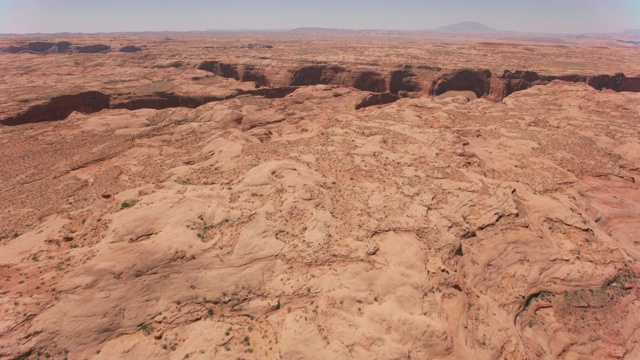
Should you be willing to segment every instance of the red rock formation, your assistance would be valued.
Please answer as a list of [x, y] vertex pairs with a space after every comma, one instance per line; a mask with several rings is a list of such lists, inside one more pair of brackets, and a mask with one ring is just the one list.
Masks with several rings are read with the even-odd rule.
[[[407, 64], [400, 70], [394, 70], [387, 73], [369, 70], [352, 71], [343, 67], [326, 65], [311, 65], [287, 70], [264, 68], [259, 66], [244, 64], [229, 64], [216, 61], [203, 61], [197, 68], [225, 78], [230, 78], [243, 82], [253, 82], [259, 90], [237, 90], [233, 94], [221, 96], [192, 96], [167, 92], [160, 92], [138, 95], [119, 95], [93, 91], [76, 94], [67, 94], [55, 97], [43, 104], [38, 104], [17, 115], [12, 115], [0, 121], [3, 125], [18, 125], [26, 123], [60, 120], [64, 119], [74, 111], [89, 113], [99, 111], [106, 108], [123, 108], [132, 110], [144, 108], [160, 109], [176, 107], [194, 108], [210, 102], [224, 100], [245, 94], [270, 98], [280, 98], [292, 93], [298, 87], [324, 84], [355, 88], [360, 90], [373, 92], [356, 105], [356, 109], [393, 102], [412, 93], [422, 92], [422, 84], [430, 84], [426, 88], [429, 95], [436, 96], [452, 91], [472, 91], [476, 96], [495, 101], [500, 101], [514, 92], [524, 90], [536, 85], [543, 85], [555, 80], [571, 82], [585, 82], [598, 90], [607, 89], [622, 91], [640, 92], [640, 77], [627, 78], [623, 73], [587, 77], [580, 75], [549, 76], [530, 71], [504, 71], [502, 75], [496, 75], [487, 70], [461, 69], [448, 72], [434, 78], [434, 69], [422, 66], [415, 69]], [[38, 50], [62, 48], [70, 43], [31, 43], [31, 48]], [[157, 65], [153, 67], [181, 67], [183, 62], [174, 62], [167, 65]], [[275, 84], [283, 84], [286, 86], [273, 86], [271, 78], [276, 79]]]
[[228, 64], [224, 64], [218, 61], [202, 61], [198, 67], [199, 70], [207, 71], [213, 73], [218, 76], [229, 78], [239, 79], [237, 72], [232, 66]]
[[[415, 358], [470, 359], [589, 358], [604, 359], [639, 358], [640, 315], [636, 305], [640, 298], [640, 137], [640, 94], [596, 90], [588, 85], [586, 75], [572, 75], [565, 60], [580, 59], [588, 74], [611, 74], [591, 79], [592, 87], [634, 90], [635, 80], [611, 71], [640, 74], [631, 49], [554, 48], [530, 45], [484, 49], [452, 44], [416, 44], [416, 37], [369, 37], [370, 44], [342, 37], [318, 42], [306, 35], [177, 35], [146, 34], [116, 38], [112, 35], [77, 37], [84, 43], [144, 44], [144, 54], [54, 54], [52, 45], [46, 56], [2, 54], [3, 74], [0, 119], [47, 121], [62, 117], [74, 109], [98, 114], [73, 113], [63, 121], [0, 128], [1, 183], [0, 242], [0, 358], [240, 358]], [[323, 68], [314, 81], [329, 85], [289, 86], [296, 71], [311, 65]], [[217, 55], [233, 77], [226, 79], [190, 65]], [[77, 105], [69, 109], [68, 103], [97, 101], [77, 94], [89, 88], [108, 98], [101, 106]], [[238, 49], [241, 44], [267, 42], [273, 36], [274, 50]], [[472, 88], [425, 98], [439, 80], [441, 88]], [[512, 59], [518, 56], [538, 72], [514, 71]], [[479, 68], [466, 77], [455, 71], [470, 64]], [[32, 42], [5, 37], [3, 47]], [[447, 65], [445, 70], [404, 63]], [[482, 89], [484, 100], [475, 101], [474, 89]]]
[[389, 93], [371, 93], [366, 96], [362, 101], [355, 106], [356, 110], [367, 107], [377, 105], [381, 105], [391, 103], [396, 101], [400, 98], [397, 95]]
[[307, 66], [293, 70], [290, 85], [295, 86], [315, 85], [322, 84], [334, 84], [338, 75], [343, 73], [347, 70], [339, 66], [317, 65], [313, 65], [311, 66]]
[[536, 85], [544, 85], [554, 80], [560, 80], [570, 82], [585, 82], [597, 89], [609, 88], [618, 91], [640, 91], [640, 81], [636, 78], [626, 78], [622, 73], [613, 76], [603, 75], [588, 78], [581, 75], [566, 75], [562, 76], [542, 75], [535, 72], [519, 70], [515, 71], [505, 70], [502, 75], [497, 75], [486, 69], [463, 69], [455, 70], [436, 76], [441, 69], [427, 66], [414, 67], [406, 64], [401, 70], [384, 71], [363, 69], [355, 70], [324, 64], [311, 65], [286, 69], [283, 74], [281, 68], [274, 69], [246, 64], [229, 64], [216, 61], [203, 61], [197, 69], [211, 72], [219, 76], [245, 82], [255, 82], [257, 87], [268, 86], [292, 86], [333, 85], [351, 87], [365, 91], [384, 93], [389, 92], [403, 97], [411, 93], [419, 93], [425, 90], [429, 95], [436, 96], [449, 91], [472, 91], [479, 97], [495, 101], [500, 101], [514, 92], [524, 90]]
[[421, 90], [420, 84], [415, 81], [416, 74], [408, 69], [403, 70], [396, 70], [391, 72], [389, 82], [389, 91], [394, 94], [397, 94], [401, 92], [420, 92]]
[[376, 72], [370, 71], [364, 71], [358, 73], [353, 84], [353, 87], [363, 91], [378, 92], [387, 92], [387, 82], [385, 78], [382, 74]]
[[608, 75], [600, 75], [588, 77], [586, 80], [587, 84], [599, 90], [606, 89], [610, 89], [618, 91], [640, 92], [640, 77], [627, 77], [622, 73], [618, 73], [612, 76]]
[[514, 92], [521, 91], [537, 85], [545, 85], [555, 80], [570, 82], [585, 82], [589, 85], [599, 90], [606, 89], [611, 89], [615, 91], [625, 91], [636, 92], [640, 91], [640, 77], [628, 78], [623, 74], [609, 75], [600, 75], [588, 77], [580, 75], [570, 75], [558, 76], [540, 75], [535, 72], [519, 70], [513, 72], [506, 69], [502, 75], [497, 76], [488, 70], [476, 70], [464, 69], [454, 71], [443, 75], [434, 80], [429, 91], [430, 95], [439, 95], [448, 91], [459, 91], [464, 90], [473, 91], [479, 97], [483, 97], [495, 101], [500, 101]]
[[226, 78], [231, 78], [240, 81], [246, 82], [251, 81], [256, 82], [256, 86], [265, 86], [269, 84], [267, 77], [256, 67], [252, 65], [236, 64], [228, 64], [217, 61], [203, 61], [198, 67], [198, 69], [214, 73], [215, 75]]
[[252, 65], [243, 65], [239, 66], [237, 72], [239, 76], [239, 80], [243, 82], [256, 82], [256, 87], [267, 86], [269, 85], [268, 79], [266, 77], [259, 69]]
[[130, 110], [147, 109], [161, 109], [181, 107], [190, 108], [195, 108], [211, 102], [227, 100], [243, 95], [259, 96], [271, 99], [284, 97], [295, 91], [298, 87], [264, 88], [252, 90], [240, 90], [225, 96], [194, 96], [169, 92], [157, 92], [149, 94], [139, 95], [126, 94], [122, 95], [110, 95], [95, 91], [90, 91], [77, 94], [69, 94], [58, 96], [44, 103], [36, 105], [17, 115], [0, 120], [0, 124], [11, 126], [32, 123], [62, 120], [68, 117], [72, 112], [77, 111], [83, 113], [94, 113], [106, 109], [126, 109]]
[[617, 89], [617, 91], [638, 92], [640, 92], [640, 77], [625, 77], [620, 85], [619, 89]]

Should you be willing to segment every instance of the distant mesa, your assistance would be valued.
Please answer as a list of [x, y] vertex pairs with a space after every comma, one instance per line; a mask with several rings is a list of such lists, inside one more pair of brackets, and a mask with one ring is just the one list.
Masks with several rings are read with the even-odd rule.
[[468, 21], [458, 23], [442, 27], [432, 30], [433, 32], [446, 33], [455, 33], [478, 34], [491, 34], [508, 33], [505, 31], [497, 30], [489, 27], [481, 23], [478, 22]]
[[97, 53], [106, 52], [110, 51], [111, 47], [107, 45], [101, 44], [94, 44], [96, 45], [78, 46], [75, 47], [75, 51], [79, 53]]
[[138, 52], [142, 50], [142, 48], [137, 46], [129, 45], [127, 46], [125, 46], [119, 49], [119, 52], [123, 52], [128, 53]]

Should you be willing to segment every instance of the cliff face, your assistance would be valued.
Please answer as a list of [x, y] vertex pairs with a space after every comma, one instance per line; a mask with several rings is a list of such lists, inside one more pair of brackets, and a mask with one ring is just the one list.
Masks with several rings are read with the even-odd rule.
[[[25, 111], [0, 120], [3, 125], [16, 125], [36, 122], [62, 120], [75, 111], [83, 113], [91, 113], [110, 108], [139, 109], [143, 108], [158, 109], [181, 107], [194, 108], [210, 102], [219, 101], [242, 95], [254, 95], [275, 98], [285, 96], [301, 86], [328, 85], [353, 88], [373, 93], [366, 96], [355, 105], [356, 109], [377, 105], [388, 104], [404, 97], [429, 96], [437, 96], [452, 91], [471, 91], [478, 97], [494, 101], [500, 101], [515, 92], [524, 90], [537, 85], [545, 85], [555, 80], [578, 83], [585, 83], [598, 90], [609, 89], [616, 91], [640, 92], [640, 77], [627, 78], [624, 74], [589, 76], [574, 75], [556, 76], [542, 75], [529, 71], [506, 71], [498, 76], [487, 70], [463, 69], [445, 72], [429, 70], [396, 70], [388, 72], [365, 70], [351, 70], [343, 67], [324, 65], [305, 66], [272, 73], [269, 68], [243, 64], [228, 64], [215, 61], [205, 61], [198, 64], [198, 69], [210, 72], [221, 77], [254, 84], [256, 90], [239, 90], [224, 96], [200, 96], [194, 97], [187, 94], [160, 92], [145, 95], [125, 94], [112, 94], [96, 91], [62, 95], [33, 106]], [[110, 103], [110, 97], [116, 97]]]
[[67, 118], [71, 113], [75, 111], [83, 113], [93, 113], [104, 109], [109, 108], [109, 95], [95, 91], [89, 91], [81, 93], [57, 96], [41, 104], [35, 105], [23, 112], [16, 115], [0, 120], [3, 125], [17, 125], [40, 122], [61, 120]]
[[477, 97], [496, 101], [500, 101], [514, 92], [521, 91], [537, 85], [545, 85], [554, 80], [570, 82], [584, 82], [599, 90], [606, 89], [635, 92], [640, 91], [640, 77], [627, 78], [624, 74], [591, 76], [579, 75], [541, 75], [535, 72], [523, 70], [512, 71], [506, 70], [499, 75], [488, 70], [462, 69], [447, 71], [426, 67], [406, 65], [404, 70], [396, 70], [376, 68], [372, 69], [353, 69], [329, 65], [318, 65], [294, 67], [273, 72], [273, 68], [235, 64], [227, 64], [216, 61], [205, 61], [200, 64], [198, 68], [226, 78], [231, 78], [242, 81], [255, 81], [257, 86], [286, 86], [335, 85], [355, 88], [359, 90], [408, 96], [412, 93], [424, 93], [435, 96], [451, 91], [473, 91]]

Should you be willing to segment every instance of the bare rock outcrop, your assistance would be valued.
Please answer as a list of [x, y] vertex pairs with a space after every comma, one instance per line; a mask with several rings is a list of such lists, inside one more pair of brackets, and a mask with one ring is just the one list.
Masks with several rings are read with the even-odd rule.
[[269, 82], [266, 76], [262, 73], [260, 69], [252, 65], [234, 64], [228, 64], [217, 61], [202, 61], [198, 67], [198, 69], [214, 73], [215, 75], [227, 78], [231, 78], [240, 81], [247, 82], [251, 81], [256, 83], [256, 87], [265, 86], [269, 85]]
[[363, 71], [358, 73], [353, 83], [352, 87], [360, 90], [374, 92], [385, 92], [388, 90], [387, 86], [387, 82], [385, 76], [377, 72], [371, 71]]
[[180, 68], [184, 66], [184, 62], [179, 60], [169, 60], [165, 61], [161, 61], [157, 63], [152, 66], [154, 68], [159, 68], [163, 69], [170, 68]]
[[298, 68], [291, 70], [291, 77], [290, 86], [303, 86], [323, 84], [334, 84], [341, 81], [343, 79], [342, 75], [346, 72], [345, 68], [339, 66], [321, 65], [312, 65]]
[[400, 98], [397, 95], [389, 93], [373, 93], [366, 95], [364, 99], [355, 106], [356, 110], [376, 105], [382, 105], [391, 103], [396, 101]]
[[612, 76], [610, 75], [603, 75], [591, 76], [586, 79], [587, 84], [599, 90], [606, 89], [610, 89], [618, 91], [640, 92], [640, 77], [626, 77], [624, 73], [618, 73]]
[[286, 69], [245, 64], [233, 64], [216, 61], [202, 61], [198, 68], [222, 77], [243, 81], [255, 82], [256, 86], [296, 86], [333, 85], [356, 88], [360, 90], [378, 93], [389, 93], [404, 97], [412, 93], [417, 94], [424, 92], [431, 96], [438, 96], [450, 91], [472, 91], [477, 97], [495, 101], [500, 101], [514, 92], [521, 91], [537, 85], [545, 85], [555, 80], [570, 82], [584, 82], [597, 89], [607, 89], [636, 92], [640, 91], [640, 77], [628, 78], [623, 74], [590, 76], [576, 75], [541, 75], [536, 72], [527, 70], [505, 71], [501, 74], [495, 74], [487, 69], [457, 69], [443, 72], [441, 68], [434, 67], [405, 65], [398, 69], [356, 69], [327, 64], [317, 64], [300, 66], [295, 64]]
[[[488, 70], [462, 69], [442, 73], [438, 70], [414, 68], [409, 65], [387, 73], [367, 70], [354, 70], [339, 66], [325, 65], [312, 65], [276, 71], [272, 68], [243, 64], [231, 64], [218, 61], [202, 61], [197, 68], [222, 77], [255, 84], [256, 90], [236, 90], [221, 96], [203, 94], [195, 96], [186, 93], [166, 91], [145, 92], [138, 94], [122, 94], [106, 91], [89, 91], [77, 94], [65, 94], [53, 96], [44, 103], [33, 104], [20, 113], [13, 112], [0, 119], [0, 123], [7, 125], [17, 125], [36, 122], [62, 120], [74, 111], [92, 113], [108, 108], [124, 108], [132, 110], [145, 108], [160, 109], [180, 107], [193, 108], [212, 102], [225, 100], [242, 95], [262, 96], [269, 98], [281, 98], [304, 86], [327, 85], [353, 88], [372, 93], [367, 95], [355, 105], [356, 109], [391, 103], [403, 97], [418, 97], [424, 88], [430, 96], [439, 96], [446, 93], [470, 91], [478, 98], [499, 101], [516, 92], [525, 90], [537, 85], [545, 85], [555, 80], [568, 82], [585, 83], [598, 90], [607, 89], [618, 91], [640, 92], [640, 77], [627, 77], [623, 74], [590, 76], [574, 75], [553, 76], [541, 75], [532, 71], [505, 71], [499, 76]], [[174, 60], [162, 60], [151, 68], [185, 68], [185, 62]], [[71, 43], [51, 45], [47, 43], [31, 45], [32, 49], [41, 50], [67, 46]], [[423, 87], [420, 82], [432, 76], [433, 80]]]
[[[68, 36], [74, 43], [145, 44], [143, 53], [98, 55], [38, 53], [1, 54], [0, 121], [10, 126], [0, 126], [0, 315], [0, 358], [5, 359], [314, 359], [640, 359], [640, 244], [640, 94], [633, 93], [637, 79], [617, 73], [640, 74], [634, 50], [499, 44], [500, 48], [474, 45], [443, 44], [409, 36], [358, 38], [342, 35], [320, 42], [315, 35], [277, 34], [202, 36], [204, 34]], [[2, 47], [43, 39], [2, 38]], [[240, 49], [246, 43], [273, 43], [274, 49]], [[581, 58], [585, 73], [573, 75], [572, 61]], [[178, 67], [153, 67], [181, 60]]]
[[399, 70], [395, 70], [391, 72], [389, 82], [389, 92], [394, 93], [392, 94], [405, 93], [419, 92], [422, 90], [420, 84], [416, 79], [416, 73], [410, 69], [413, 67], [409, 65], [410, 66], [405, 66], [405, 69]]
[[218, 61], [202, 61], [198, 67], [198, 69], [210, 72], [218, 76], [226, 78], [232, 78], [237, 80], [241, 79], [240, 78], [237, 71], [237, 66], [223, 63]]
[[588, 76], [578, 75], [564, 75], [560, 76], [548, 75], [541, 75], [535, 72], [522, 70], [512, 71], [506, 70], [500, 75], [496, 75], [487, 70], [462, 69], [443, 74], [432, 82], [429, 93], [435, 96], [451, 91], [473, 91], [479, 98], [483, 97], [495, 101], [500, 101], [515, 92], [524, 90], [537, 85], [545, 85], [555, 80], [578, 83], [586, 83], [597, 90], [610, 89], [618, 92], [623, 91], [640, 92], [640, 77], [627, 78], [624, 74]]
[[156, 92], [140, 94], [108, 94], [96, 91], [90, 91], [74, 94], [67, 94], [56, 96], [42, 103], [37, 104], [20, 113], [1, 119], [0, 124], [11, 126], [50, 121], [64, 120], [75, 111], [86, 114], [94, 113], [106, 109], [126, 109], [130, 110], [149, 109], [187, 108], [194, 109], [209, 103], [232, 99], [243, 95], [258, 96], [270, 99], [282, 98], [294, 92], [299, 87], [290, 87], [270, 88], [265, 87], [257, 89], [245, 90], [240, 89], [225, 95], [203, 95], [199, 96], [169, 92]]

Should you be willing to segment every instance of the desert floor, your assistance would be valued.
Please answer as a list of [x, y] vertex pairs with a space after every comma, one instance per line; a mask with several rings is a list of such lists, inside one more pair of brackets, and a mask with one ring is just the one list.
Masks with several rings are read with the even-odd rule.
[[[640, 47], [624, 46], [610, 39], [561, 39], [428, 35], [313, 33], [286, 34], [200, 33], [0, 37], [0, 47], [19, 46], [35, 41], [71, 42], [70, 50], [0, 52], [0, 359], [113, 359], [640, 359], [640, 93]], [[75, 45], [107, 44], [111, 50], [80, 54]], [[125, 45], [140, 46], [138, 52], [118, 52]]]

